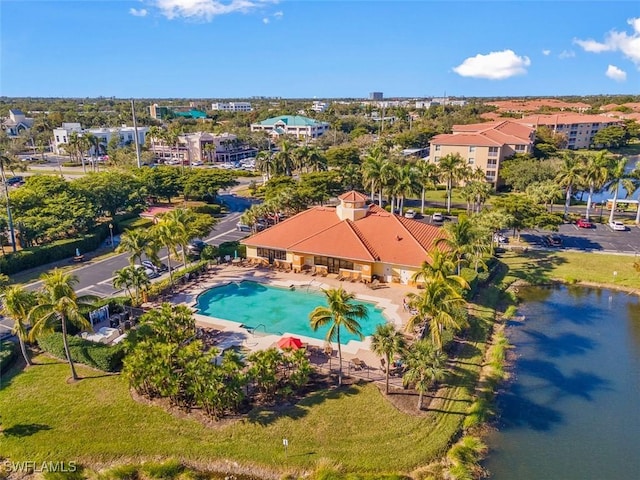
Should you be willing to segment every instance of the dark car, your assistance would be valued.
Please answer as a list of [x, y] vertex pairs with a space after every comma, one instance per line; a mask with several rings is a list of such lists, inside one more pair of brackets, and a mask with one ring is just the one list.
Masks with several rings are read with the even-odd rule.
[[12, 185], [16, 185], [23, 184], [24, 182], [24, 177], [20, 176], [15, 176], [10, 178], [9, 177], [6, 181], [6, 184], [11, 186]]
[[544, 238], [544, 243], [549, 247], [561, 247], [562, 245], [562, 238], [556, 235], [549, 235]]
[[577, 220], [576, 225], [579, 228], [593, 228], [594, 226], [595, 225], [591, 222], [585, 219], [581, 218], [582, 219]]
[[188, 251], [200, 253], [208, 244], [205, 242], [201, 240], [192, 240], [187, 247]]

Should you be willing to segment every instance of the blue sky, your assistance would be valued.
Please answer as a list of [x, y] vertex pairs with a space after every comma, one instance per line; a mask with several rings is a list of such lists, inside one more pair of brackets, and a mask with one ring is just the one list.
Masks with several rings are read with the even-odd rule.
[[637, 1], [494, 1], [414, 1], [140, 0], [100, 0], [66, 1], [0, 0], [0, 96], [111, 97], [125, 98], [244, 98], [252, 96], [278, 96], [288, 98], [310, 98], [367, 97], [370, 91], [382, 91], [386, 97], [475, 96], [536, 96], [640, 93], [640, 8]]

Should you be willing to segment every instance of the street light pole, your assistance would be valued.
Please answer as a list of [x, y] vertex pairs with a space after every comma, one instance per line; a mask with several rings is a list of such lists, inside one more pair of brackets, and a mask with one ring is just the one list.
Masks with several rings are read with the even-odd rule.
[[113, 224], [111, 223], [109, 224], [110, 236], [111, 246], [114, 247], [113, 229]]
[[133, 122], [135, 141], [136, 154], [137, 162], [137, 168], [141, 168], [141, 157], [139, 140], [138, 135], [137, 121], [136, 119], [134, 101], [132, 98], [131, 100], [132, 116]]

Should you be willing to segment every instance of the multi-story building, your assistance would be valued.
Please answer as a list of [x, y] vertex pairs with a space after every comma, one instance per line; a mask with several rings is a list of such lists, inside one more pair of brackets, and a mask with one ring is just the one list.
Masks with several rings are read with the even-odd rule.
[[371, 92], [369, 95], [369, 100], [376, 101], [382, 101], [383, 99], [383, 92]]
[[229, 103], [221, 102], [217, 102], [211, 104], [211, 109], [215, 111], [238, 112], [248, 112], [252, 111], [251, 103], [247, 102], [227, 102]]
[[157, 159], [166, 163], [191, 163], [195, 162], [210, 163], [220, 162], [229, 163], [234, 163], [247, 158], [256, 157], [257, 149], [242, 144], [235, 135], [227, 133], [221, 134], [213, 134], [206, 132], [197, 132], [189, 134], [180, 135], [176, 145], [167, 144], [164, 140], [151, 138], [149, 148], [155, 155]]
[[[119, 135], [119, 146], [124, 146], [133, 143], [136, 137], [135, 128], [126, 126], [111, 128], [97, 128], [83, 129], [80, 123], [63, 123], [61, 127], [53, 130], [53, 149], [54, 153], [59, 154], [66, 153], [60, 145], [67, 144], [72, 133], [74, 132], [81, 136], [89, 133], [98, 138], [100, 144], [99, 151], [95, 152], [93, 147], [87, 152], [90, 154], [101, 154], [106, 152], [107, 146], [114, 135]], [[150, 127], [137, 127], [137, 137], [139, 145], [144, 145], [146, 137]]]
[[251, 132], [264, 131], [273, 136], [290, 135], [299, 138], [317, 138], [329, 130], [330, 124], [299, 115], [285, 115], [267, 119], [259, 123], [251, 124]]
[[314, 101], [312, 105], [311, 110], [315, 112], [322, 112], [326, 111], [329, 105], [327, 102]]
[[505, 120], [493, 122], [465, 125], [453, 125], [453, 133], [437, 135], [431, 140], [429, 161], [436, 164], [446, 155], [458, 153], [471, 168], [480, 168], [485, 174], [486, 180], [495, 186], [500, 184], [499, 173], [501, 162], [517, 153], [528, 153], [532, 151], [536, 130], [528, 126], [511, 121]]
[[196, 108], [193, 102], [188, 106], [160, 106], [157, 104], [153, 104], [149, 106], [149, 113], [152, 118], [159, 120], [163, 120], [178, 117], [201, 119], [206, 118], [206, 113]]
[[523, 114], [544, 110], [575, 111], [581, 113], [591, 109], [591, 105], [581, 102], [567, 102], [551, 98], [553, 99], [525, 99], [503, 100], [486, 102], [486, 105], [495, 106], [499, 112]]
[[17, 137], [21, 132], [30, 130], [29, 129], [33, 126], [34, 120], [33, 118], [27, 118], [23, 112], [19, 109], [9, 109], [9, 117], [2, 119], [1, 125], [3, 129], [9, 137]]
[[622, 120], [601, 115], [571, 114], [555, 114], [553, 115], [532, 115], [519, 119], [513, 120], [521, 124], [529, 126], [535, 129], [541, 126], [545, 126], [551, 129], [555, 133], [563, 134], [567, 140], [567, 148], [572, 149], [590, 148], [593, 144], [593, 138], [596, 133], [604, 128], [615, 125], [620, 125]]

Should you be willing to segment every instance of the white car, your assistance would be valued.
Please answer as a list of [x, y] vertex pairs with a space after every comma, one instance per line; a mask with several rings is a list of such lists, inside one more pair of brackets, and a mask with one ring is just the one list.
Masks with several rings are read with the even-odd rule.
[[135, 265], [136, 268], [141, 269], [145, 272], [146, 276], [150, 279], [155, 278], [159, 276], [159, 274], [156, 270], [149, 268], [148, 268], [143, 265]]
[[432, 221], [435, 222], [443, 222], [444, 220], [444, 216], [443, 214], [439, 212], [436, 212], [432, 214]]
[[615, 231], [626, 231], [627, 227], [623, 222], [619, 221], [613, 221], [609, 223], [610, 228]]
[[416, 214], [415, 210], [411, 209], [410, 209], [406, 211], [404, 215], [405, 217], [406, 218], [413, 219], [415, 218]]

